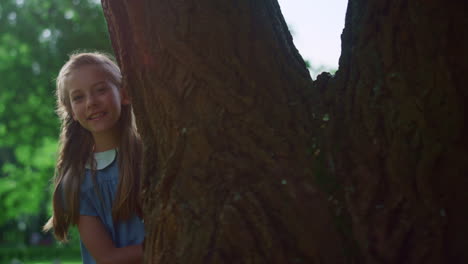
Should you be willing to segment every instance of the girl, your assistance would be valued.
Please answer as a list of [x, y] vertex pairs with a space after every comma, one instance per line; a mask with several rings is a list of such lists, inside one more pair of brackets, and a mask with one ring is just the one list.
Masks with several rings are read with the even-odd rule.
[[59, 143], [59, 153], [54, 180], [55, 186], [53, 197], [53, 216], [43, 228], [47, 231], [53, 228], [56, 239], [66, 242], [69, 225], [78, 225], [83, 263], [142, 263], [142, 244], [144, 237], [144, 226], [138, 215], [142, 215], [138, 197], [140, 184], [139, 175], [139, 162], [141, 158], [141, 141], [137, 132], [132, 109], [127, 93], [121, 89], [121, 74], [117, 65], [106, 55], [99, 53], [81, 53], [72, 55], [69, 60], [62, 68], [57, 78], [57, 112], [61, 121], [61, 133]]

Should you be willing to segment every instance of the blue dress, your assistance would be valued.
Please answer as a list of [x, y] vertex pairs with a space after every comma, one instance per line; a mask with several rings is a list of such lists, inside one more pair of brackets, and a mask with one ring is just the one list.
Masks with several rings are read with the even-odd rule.
[[[80, 215], [94, 216], [98, 216], [104, 225], [111, 239], [116, 247], [123, 247], [142, 243], [144, 239], [144, 225], [141, 219], [135, 215], [126, 221], [114, 222], [112, 216], [112, 204], [116, 194], [118, 182], [118, 163], [115, 150], [110, 150], [105, 152], [95, 153], [95, 157], [97, 165], [97, 169], [95, 177], [97, 184], [97, 188], [95, 188], [91, 176], [91, 170], [87, 167], [85, 178], [81, 185], [80, 196]], [[84, 264], [94, 264], [96, 262], [85, 246], [82, 241], [80, 241], [82, 258]], [[99, 192], [101, 197], [96, 193], [96, 189]]]

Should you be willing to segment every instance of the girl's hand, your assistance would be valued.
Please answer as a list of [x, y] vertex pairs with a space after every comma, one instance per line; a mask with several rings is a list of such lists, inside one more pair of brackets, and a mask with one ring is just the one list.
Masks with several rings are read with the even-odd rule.
[[121, 248], [116, 248], [113, 242], [99, 218], [95, 216], [91, 216], [81, 215], [79, 219], [78, 228], [81, 239], [84, 244], [97, 263], [104, 264], [110, 263], [114, 264], [137, 263], [142, 263], [143, 257], [143, 250], [142, 245], [134, 245]]

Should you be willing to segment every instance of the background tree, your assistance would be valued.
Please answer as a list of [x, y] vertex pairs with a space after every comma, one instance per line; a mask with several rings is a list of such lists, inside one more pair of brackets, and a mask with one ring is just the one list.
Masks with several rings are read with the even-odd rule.
[[465, 239], [468, 235], [468, 229], [463, 226], [468, 219], [467, 210], [460, 210], [468, 200], [468, 194], [465, 190], [468, 185], [468, 143], [466, 135], [468, 131], [467, 90], [464, 86], [468, 79], [465, 73], [468, 69], [464, 60], [468, 55], [468, 20], [465, 13], [468, 9], [468, 2], [445, 2], [440, 0], [425, 2], [399, 0], [395, 1], [349, 1], [342, 41], [342, 52], [338, 73], [332, 78], [324, 74], [315, 84], [314, 94], [309, 104], [313, 107], [319, 105], [330, 117], [320, 145], [327, 149], [328, 177], [337, 178], [343, 198], [343, 206], [349, 214], [352, 225], [352, 236], [365, 263], [468, 263]]
[[102, 0], [114, 48], [124, 73], [125, 86], [133, 97], [138, 124], [145, 142], [144, 180], [145, 216], [148, 232], [146, 251], [146, 263], [216, 263], [220, 262], [297, 263], [463, 263], [468, 261], [467, 253], [463, 252], [467, 214], [462, 208], [466, 201], [467, 145], [466, 134], [466, 77], [463, 58], [467, 57], [467, 4], [461, 1], [448, 3], [438, 0], [422, 3], [418, 1], [349, 1], [339, 69], [334, 77], [323, 73], [313, 85], [302, 59], [293, 45], [276, 0], [219, 2], [214, 0], [194, 1], [130, 1]]

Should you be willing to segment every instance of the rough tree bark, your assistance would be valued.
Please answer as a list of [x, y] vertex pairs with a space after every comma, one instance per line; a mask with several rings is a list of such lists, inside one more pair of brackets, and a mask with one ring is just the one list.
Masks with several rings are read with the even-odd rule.
[[343, 198], [338, 202], [349, 212], [353, 238], [365, 263], [468, 263], [468, 253], [466, 247], [468, 212], [464, 209], [468, 200], [468, 143], [466, 135], [468, 131], [467, 91], [466, 87], [468, 67], [466, 63], [468, 42], [468, 1], [435, 1], [388, 0], [384, 1], [349, 1], [345, 29], [342, 36], [342, 54], [338, 73], [332, 78], [325, 74], [313, 85], [321, 90], [311, 97], [310, 105], [321, 105], [323, 110], [331, 117], [321, 141], [328, 151], [327, 161], [332, 165], [324, 177], [338, 182], [337, 192]]
[[466, 4], [462, 1], [445, 3], [441, 0], [421, 1], [411, 0], [349, 1], [339, 69], [334, 77], [323, 73], [313, 84], [303, 62], [294, 46], [276, 0], [224, 1], [102, 0], [116, 56], [124, 74], [124, 85], [133, 99], [137, 120], [145, 145], [144, 175], [145, 221], [148, 230], [145, 249], [145, 263], [455, 263], [468, 260], [463, 241], [468, 235], [463, 225], [468, 220], [465, 208], [468, 167], [467, 140], [463, 136], [467, 131], [466, 89], [461, 88], [467, 81], [463, 58], [468, 58]]

